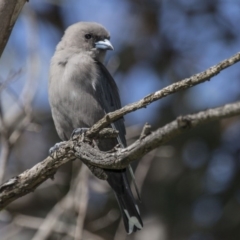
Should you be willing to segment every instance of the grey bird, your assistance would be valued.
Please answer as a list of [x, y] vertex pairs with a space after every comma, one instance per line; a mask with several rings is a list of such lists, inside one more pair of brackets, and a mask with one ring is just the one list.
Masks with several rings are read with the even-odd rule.
[[[115, 82], [103, 63], [107, 50], [113, 50], [109, 33], [102, 25], [91, 22], [79, 22], [67, 28], [59, 44], [57, 45], [55, 53], [51, 61], [49, 87], [49, 99], [53, 118], [56, 129], [59, 136], [62, 140], [69, 140], [73, 131], [79, 128], [89, 128], [107, 113], [115, 110], [121, 108], [121, 104], [117, 86]], [[117, 199], [122, 214], [125, 227], [128, 234], [136, 231], [142, 229], [143, 225], [138, 207], [131, 191], [125, 168], [122, 170], [115, 170], [103, 169], [107, 175], [107, 181], [113, 190]], [[126, 145], [124, 120], [121, 119], [110, 125], [119, 131], [119, 137], [116, 139], [100, 140], [98, 144], [99, 150], [106, 151], [113, 149], [118, 143], [125, 148]]]

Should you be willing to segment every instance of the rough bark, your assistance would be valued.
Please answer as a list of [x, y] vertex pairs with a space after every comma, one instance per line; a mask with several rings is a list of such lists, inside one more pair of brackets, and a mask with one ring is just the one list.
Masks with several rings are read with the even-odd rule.
[[175, 120], [161, 128], [148, 134], [147, 136], [140, 138], [128, 147], [123, 149], [121, 148], [115, 149], [115, 151], [110, 153], [102, 152], [97, 149], [92, 147], [89, 143], [78, 139], [68, 141], [61, 145], [61, 147], [50, 156], [30, 169], [11, 179], [2, 185], [0, 187], [0, 210], [16, 199], [26, 194], [35, 190], [37, 186], [38, 186], [48, 178], [52, 178], [60, 166], [77, 158], [88, 164], [103, 168], [109, 168], [118, 169], [126, 167], [131, 162], [143, 156], [147, 153], [187, 130], [207, 122], [221, 119], [233, 116], [240, 115], [240, 102], [226, 105], [222, 107], [211, 109], [194, 114], [179, 117]]
[[10, 35], [16, 21], [20, 12], [26, 1], [27, 0], [0, 0], [0, 47], [0, 58], [2, 54]]

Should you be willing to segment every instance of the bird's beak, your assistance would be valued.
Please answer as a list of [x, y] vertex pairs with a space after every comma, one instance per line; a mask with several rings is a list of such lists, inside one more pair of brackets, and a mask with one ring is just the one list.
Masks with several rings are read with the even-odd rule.
[[99, 41], [95, 43], [95, 45], [97, 49], [108, 50], [114, 50], [114, 49], [111, 43], [108, 39], [104, 39], [104, 40]]

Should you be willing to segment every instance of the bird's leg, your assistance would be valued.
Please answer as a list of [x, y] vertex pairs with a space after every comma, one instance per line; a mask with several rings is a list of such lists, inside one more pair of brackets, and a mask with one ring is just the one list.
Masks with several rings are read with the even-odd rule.
[[71, 135], [70, 139], [74, 140], [80, 136], [81, 136], [81, 141], [83, 141], [84, 135], [87, 131], [88, 130], [90, 129], [88, 128], [78, 128], [74, 129]]
[[[80, 141], [83, 141], [84, 139], [84, 137], [85, 133], [90, 129], [88, 128], [78, 128], [74, 130], [71, 135], [71, 139], [74, 140], [79, 138], [79, 136], [81, 136]], [[92, 143], [93, 143], [93, 147], [99, 149], [98, 146], [97, 141], [95, 139], [91, 139]]]
[[[96, 167], [86, 163], [87, 166], [93, 174], [97, 177], [102, 180], [106, 180], [107, 179], [107, 175], [104, 170], [98, 167]], [[84, 136], [86, 132], [89, 128], [77, 128], [72, 132], [71, 137], [72, 140], [80, 138], [79, 137], [79, 136], [81, 137], [81, 141], [83, 141], [84, 137]], [[99, 150], [96, 140], [92, 139], [93, 147], [98, 149]]]
[[49, 155], [52, 156], [53, 156], [55, 152], [59, 150], [63, 145], [64, 147], [66, 143], [64, 142], [58, 142], [60, 143], [56, 143], [54, 146], [49, 149]]

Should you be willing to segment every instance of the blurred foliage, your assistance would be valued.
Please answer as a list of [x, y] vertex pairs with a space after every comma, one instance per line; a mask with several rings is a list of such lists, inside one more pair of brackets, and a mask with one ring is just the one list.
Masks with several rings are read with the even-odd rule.
[[[32, 51], [37, 51], [40, 61], [40, 67], [38, 91], [34, 103], [34, 120], [40, 127], [38, 131], [26, 131], [12, 150], [7, 170], [6, 178], [18, 174], [46, 157], [49, 148], [59, 141], [54, 128], [47, 99], [47, 83], [49, 63], [55, 47], [67, 26], [78, 21], [96, 21], [102, 23], [111, 33], [111, 40], [116, 50], [108, 54], [107, 65], [117, 81], [122, 99], [123, 105], [137, 100], [154, 91], [198, 72], [202, 71], [239, 51], [240, 41], [239, 23], [240, 19], [240, 2], [236, 0], [225, 1], [221, 0], [147, 0], [108, 0], [104, 1], [90, 0], [47, 0], [43, 1], [31, 0], [24, 8], [14, 29], [10, 40], [1, 60], [1, 80], [5, 78], [10, 71], [21, 68], [28, 74], [29, 70], [27, 63], [30, 54], [27, 44], [31, 39], [31, 31], [30, 22], [34, 19], [37, 23], [37, 48]], [[239, 175], [240, 157], [240, 116], [217, 122], [210, 123], [192, 130], [163, 146], [158, 150], [143, 185], [140, 208], [145, 226], [141, 232], [127, 237], [127, 239], [178, 240], [184, 239], [193, 240], [235, 240], [240, 238], [240, 179]], [[240, 98], [240, 69], [238, 64], [205, 83], [186, 91], [182, 91], [159, 101], [144, 109], [127, 115], [125, 119], [131, 141], [136, 139], [146, 121], [155, 129], [182, 115], [195, 112], [235, 101]], [[71, 164], [65, 166], [57, 173], [54, 181], [50, 180], [45, 183], [32, 194], [27, 195], [10, 205], [7, 210], [13, 215], [20, 213], [44, 218], [54, 204], [62, 198], [68, 189], [71, 176]], [[104, 216], [112, 209], [119, 210], [113, 195], [106, 186], [92, 177], [89, 184], [90, 190], [89, 208], [85, 224], [87, 230], [93, 231], [93, 221]], [[9, 84], [2, 98], [6, 113], [12, 103], [12, 91], [17, 95], [24, 84], [24, 76]], [[94, 231], [105, 239], [112, 239], [118, 223], [118, 219], [106, 228]], [[35, 231], [24, 229], [18, 235], [18, 239], [30, 239]], [[2, 237], [4, 227], [11, 219], [0, 213], [0, 234]], [[51, 239], [62, 239], [58, 235], [53, 235]]]

